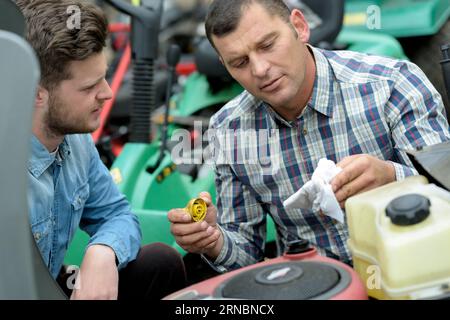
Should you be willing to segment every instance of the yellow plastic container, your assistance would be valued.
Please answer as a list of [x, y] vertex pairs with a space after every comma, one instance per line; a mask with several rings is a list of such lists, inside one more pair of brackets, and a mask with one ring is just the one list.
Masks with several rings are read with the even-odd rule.
[[[379, 299], [412, 299], [435, 298], [450, 293], [450, 193], [428, 182], [424, 176], [414, 176], [399, 182], [395, 182], [350, 198], [346, 201], [346, 213], [350, 237], [348, 244], [353, 256], [354, 268], [366, 284], [369, 296]], [[429, 214], [423, 221], [409, 225], [395, 225], [385, 211], [393, 199], [409, 194], [416, 194], [428, 198], [430, 206], [428, 210]]]

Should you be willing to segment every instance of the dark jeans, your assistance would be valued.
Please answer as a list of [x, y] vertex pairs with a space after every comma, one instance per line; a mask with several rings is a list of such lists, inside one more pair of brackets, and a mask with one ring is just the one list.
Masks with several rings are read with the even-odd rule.
[[[183, 288], [186, 286], [186, 274], [183, 261], [179, 253], [174, 249], [162, 243], [153, 243], [145, 246], [141, 248], [135, 260], [129, 263], [126, 267], [119, 271], [119, 283], [118, 300], [143, 299], [151, 299], [153, 300], [160, 299], [167, 295]], [[67, 280], [72, 274], [61, 272], [56, 280], [69, 298], [71, 294], [71, 289], [67, 288]]]

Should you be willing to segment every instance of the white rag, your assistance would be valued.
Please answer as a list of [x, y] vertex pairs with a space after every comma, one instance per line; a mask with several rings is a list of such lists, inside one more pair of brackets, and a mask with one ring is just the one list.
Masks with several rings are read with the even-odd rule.
[[311, 209], [315, 212], [321, 210], [323, 214], [331, 217], [344, 224], [344, 215], [341, 209], [333, 191], [330, 182], [342, 169], [336, 166], [334, 162], [325, 158], [320, 159], [317, 167], [312, 176], [311, 180], [309, 181], [295, 193], [282, 203], [286, 209], [300, 208], [305, 209]]

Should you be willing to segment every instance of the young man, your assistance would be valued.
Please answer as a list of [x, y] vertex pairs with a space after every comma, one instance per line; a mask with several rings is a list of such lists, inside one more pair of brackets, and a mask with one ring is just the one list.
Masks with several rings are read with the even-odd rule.
[[[239, 144], [239, 132], [272, 130], [276, 133], [270, 143], [251, 139], [249, 144], [257, 150], [253, 153], [258, 158], [270, 149], [270, 164], [278, 164], [279, 168], [268, 173], [262, 164], [219, 161], [215, 163], [217, 195], [217, 210], [208, 194], [202, 194], [209, 204], [206, 220], [200, 223], [193, 223], [181, 209], [170, 210], [171, 230], [180, 246], [191, 252], [202, 253], [209, 262], [221, 271], [231, 270], [257, 262], [263, 259], [266, 229], [266, 214], [270, 214], [276, 225], [280, 249], [284, 252], [287, 242], [301, 238], [308, 240], [323, 254], [351, 264], [351, 256], [347, 247], [348, 231], [346, 225], [317, 211], [284, 208], [283, 202], [309, 181], [321, 157], [333, 160], [342, 170], [331, 182], [336, 197], [342, 208], [350, 196], [417, 173], [404, 151], [449, 140], [450, 136], [441, 97], [417, 66], [412, 63], [347, 51], [330, 51], [320, 50], [307, 44], [311, 32], [300, 10], [289, 11], [282, 0], [214, 0], [211, 5], [206, 22], [206, 33], [228, 71], [246, 90], [225, 106], [211, 119], [210, 126], [215, 132], [227, 130], [237, 132], [231, 141], [216, 141], [214, 153], [225, 154], [225, 159], [236, 159], [236, 155], [245, 153], [245, 144]], [[280, 152], [271, 152], [274, 144]]]
[[[107, 64], [103, 50], [107, 33], [107, 22], [105, 16], [97, 7], [82, 0], [18, 0], [17, 4], [25, 16], [27, 24], [27, 38], [35, 50], [40, 61], [41, 79], [37, 90], [33, 120], [32, 154], [29, 163], [29, 206], [32, 231], [43, 258], [53, 276], [72, 299], [128, 299], [135, 298], [158, 299], [185, 286], [185, 272], [182, 259], [176, 251], [162, 244], [153, 244], [140, 248], [141, 234], [136, 216], [131, 211], [127, 201], [114, 184], [108, 171], [101, 161], [90, 134], [100, 125], [100, 112], [105, 101], [111, 98], [112, 92], [105, 78]], [[61, 271], [66, 250], [78, 226], [91, 236], [79, 271], [80, 279], [72, 292], [72, 284]], [[79, 12], [79, 25], [69, 23], [73, 12]]]

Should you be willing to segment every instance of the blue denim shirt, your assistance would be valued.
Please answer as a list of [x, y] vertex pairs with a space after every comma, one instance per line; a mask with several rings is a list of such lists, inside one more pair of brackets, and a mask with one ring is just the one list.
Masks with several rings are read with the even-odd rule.
[[32, 232], [45, 262], [55, 279], [63, 263], [64, 256], [78, 226], [91, 236], [88, 246], [95, 244], [107, 245], [113, 249], [117, 257], [119, 270], [129, 262], [135, 259], [140, 246], [141, 234], [137, 217], [131, 213], [129, 204], [114, 183], [107, 168], [102, 164], [90, 134], [67, 135], [59, 147], [57, 156], [50, 154], [34, 135], [31, 142], [32, 152], [28, 167], [29, 177], [28, 198], [29, 214]]

